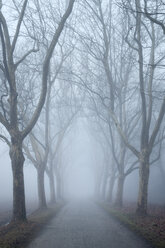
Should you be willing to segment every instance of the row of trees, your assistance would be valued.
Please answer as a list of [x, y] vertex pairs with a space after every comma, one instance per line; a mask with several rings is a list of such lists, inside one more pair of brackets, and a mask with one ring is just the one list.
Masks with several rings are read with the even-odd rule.
[[117, 178], [117, 190], [115, 204], [122, 207], [123, 191], [124, 183], [127, 176], [135, 170], [139, 169], [139, 190], [137, 202], [137, 213], [143, 215], [147, 213], [148, 185], [151, 165], [158, 161], [164, 136], [164, 126], [162, 125], [165, 112], [164, 79], [163, 63], [165, 58], [164, 43], [164, 21], [163, 17], [164, 5], [161, 1], [144, 1], [140, 0], [128, 1], [122, 1], [117, 4], [113, 1], [96, 0], [98, 1], [85, 1], [82, 7], [83, 16], [81, 16], [81, 30], [76, 34], [80, 41], [81, 51], [77, 56], [77, 60], [79, 64], [79, 70], [75, 69], [73, 73], [78, 85], [83, 88], [88, 92], [87, 103], [89, 114], [95, 133], [101, 144], [104, 142], [104, 150], [109, 146], [109, 151], [104, 155], [109, 157], [108, 162], [103, 168], [104, 172], [99, 186], [103, 198], [107, 192], [107, 184], [109, 184], [108, 199], [112, 200], [112, 193], [115, 181]]
[[[50, 121], [51, 92], [52, 86], [61, 68], [63, 62], [65, 61], [67, 54], [61, 54], [61, 60], [57, 66], [51, 57], [56, 57], [54, 50], [57, 45], [65, 24], [72, 11], [75, 0], [71, 0], [62, 6], [54, 5], [49, 0], [46, 4], [41, 1], [11, 1], [7, 5], [1, 1], [0, 8], [0, 28], [1, 50], [1, 80], [0, 121], [5, 129], [1, 137], [9, 146], [13, 177], [13, 212], [12, 221], [26, 221], [25, 195], [24, 190], [24, 178], [23, 171], [24, 159], [23, 146], [28, 156], [36, 167], [38, 174], [38, 187], [40, 207], [46, 206], [44, 191], [44, 173], [48, 161], [49, 147], [50, 142], [54, 142], [53, 137], [49, 138], [50, 128]], [[45, 110], [45, 118], [43, 126], [44, 140], [42, 135], [42, 141], [39, 140], [39, 130], [34, 134], [32, 131], [38, 120], [44, 105], [46, 99]], [[66, 126], [59, 130], [60, 133], [66, 131]], [[30, 147], [33, 147], [33, 151], [35, 158], [31, 154]], [[50, 166], [47, 170], [49, 176], [52, 169]], [[61, 46], [61, 53], [63, 52], [63, 43]], [[55, 151], [52, 151], [53, 160]], [[62, 16], [59, 14], [61, 10], [63, 12]], [[58, 18], [56, 18], [55, 14], [58, 14]], [[60, 139], [61, 134], [57, 136]], [[29, 138], [24, 142], [27, 136]], [[52, 69], [55, 73], [51, 73]]]
[[80, 1], [69, 19], [75, 0], [54, 3], [50, 0], [46, 2], [37, 0], [33, 1], [28, 0], [20, 1], [12, 0], [7, 4], [0, 2], [0, 38], [1, 42], [0, 79], [0, 121], [2, 128], [0, 137], [9, 145], [13, 176], [13, 216], [12, 221], [26, 221], [26, 216], [23, 169], [25, 155], [36, 168], [38, 185], [39, 207], [47, 207], [44, 184], [44, 176], [46, 172], [50, 182], [51, 203], [62, 196], [61, 175], [64, 169], [60, 163], [62, 154], [61, 147], [64, 138], [76, 116], [85, 116], [89, 122], [91, 132], [100, 144], [104, 155], [104, 163], [101, 167], [102, 173], [95, 174], [96, 180], [96, 194], [112, 203], [115, 182], [117, 181], [117, 191], [114, 203], [118, 206], [122, 206], [123, 200], [123, 191], [125, 179], [135, 170], [139, 170], [139, 192], [137, 202], [137, 214], [147, 214], [148, 184], [151, 165], [159, 160], [164, 134], [164, 128], [162, 124], [165, 112], [165, 103], [163, 82], [164, 78], [163, 63], [165, 58], [164, 43], [164, 33], [163, 5], [162, 1], [126, 0], [116, 2], [101, 0]]

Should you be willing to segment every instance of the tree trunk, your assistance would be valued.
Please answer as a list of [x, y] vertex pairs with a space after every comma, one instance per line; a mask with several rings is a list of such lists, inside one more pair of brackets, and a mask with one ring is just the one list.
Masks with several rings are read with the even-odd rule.
[[165, 171], [163, 166], [163, 162], [161, 160], [160, 163], [159, 168], [162, 181], [163, 185], [163, 188], [165, 188]]
[[101, 189], [101, 179], [100, 175], [98, 175], [96, 176], [95, 185], [95, 190], [94, 194], [96, 199], [100, 199], [101, 197], [101, 191], [100, 193]]
[[149, 173], [149, 156], [147, 156], [141, 161], [139, 171], [139, 188], [138, 199], [136, 213], [140, 215], [146, 215], [147, 213], [147, 207], [148, 195], [148, 191]]
[[53, 172], [50, 172], [48, 176], [49, 178], [50, 192], [50, 203], [55, 203], [56, 199], [55, 194], [55, 187], [54, 176]]
[[102, 176], [100, 192], [102, 200], [105, 200], [106, 198], [106, 191], [107, 187], [108, 175], [108, 164], [106, 164], [104, 168], [103, 175]]
[[64, 200], [64, 181], [65, 180], [61, 179], [61, 199]]
[[120, 207], [124, 206], [123, 205], [123, 195], [124, 183], [125, 179], [124, 175], [119, 175], [118, 180], [117, 191], [115, 203], [115, 206]]
[[18, 137], [14, 139], [12, 139], [12, 143], [10, 149], [10, 155], [12, 167], [13, 179], [13, 208], [12, 221], [15, 222], [23, 222], [27, 220], [26, 217], [25, 197], [24, 184], [24, 177], [23, 170], [24, 160], [24, 156], [22, 150], [22, 141], [20, 141]]
[[107, 181], [107, 176], [105, 175], [103, 179], [101, 190], [101, 197], [104, 201], [106, 199], [106, 195]]
[[61, 186], [61, 179], [59, 173], [56, 173], [56, 191], [57, 199], [60, 200], [61, 200], [61, 196], [62, 198], [61, 193], [61, 189], [62, 191]]
[[39, 168], [37, 169], [38, 189], [38, 198], [39, 202], [38, 207], [41, 208], [45, 208], [47, 207], [46, 200], [45, 192], [44, 177], [44, 172], [45, 172], [43, 168]]
[[113, 192], [115, 181], [115, 176], [113, 175], [111, 175], [109, 183], [109, 188], [108, 192], [107, 201], [111, 204], [113, 200]]

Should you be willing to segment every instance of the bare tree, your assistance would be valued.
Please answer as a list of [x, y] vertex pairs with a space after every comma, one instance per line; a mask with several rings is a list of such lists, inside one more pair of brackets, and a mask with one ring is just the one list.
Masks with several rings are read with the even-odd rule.
[[38, 51], [38, 48], [33, 48], [25, 53], [17, 62], [15, 52], [16, 46], [18, 41], [25, 14], [26, 9], [28, 5], [28, 0], [25, 0], [23, 3], [22, 8], [19, 14], [19, 18], [15, 30], [14, 37], [10, 36], [9, 27], [6, 19], [1, 8], [0, 13], [0, 33], [2, 53], [2, 57], [1, 70], [4, 76], [3, 86], [6, 90], [4, 94], [7, 92], [8, 102], [4, 106], [4, 98], [1, 98], [1, 104], [0, 121], [4, 126], [8, 132], [11, 138], [10, 147], [10, 156], [12, 165], [13, 179], [13, 214], [12, 221], [26, 221], [25, 197], [24, 190], [24, 181], [23, 172], [24, 156], [22, 150], [22, 143], [24, 139], [29, 133], [32, 129], [37, 121], [45, 101], [47, 89], [47, 81], [50, 61], [55, 47], [62, 31], [65, 23], [71, 12], [75, 1], [74, 0], [70, 0], [69, 5], [58, 26], [52, 37], [48, 50], [46, 51], [42, 69], [42, 87], [40, 93], [39, 100], [36, 108], [29, 122], [24, 129], [21, 130], [20, 127], [18, 117], [18, 98], [19, 96], [17, 90], [17, 71], [18, 67], [30, 54]]
[[148, 0], [144, 0], [144, 12], [147, 18], [152, 22], [156, 24], [161, 27], [161, 30], [162, 28], [164, 35], [165, 33], [165, 22], [164, 15], [165, 13], [164, 4], [162, 0], [156, 1], [155, 0], [148, 4], [147, 1]]
[[[93, 102], [89, 100], [88, 107], [90, 109], [93, 103], [95, 111], [102, 121], [106, 123], [107, 127], [102, 129], [104, 131], [104, 135], [110, 145], [114, 162], [119, 173], [118, 176], [118, 194], [117, 200], [120, 205], [122, 205], [122, 201], [124, 180], [127, 175], [133, 171], [136, 164], [130, 164], [124, 172], [126, 165], [125, 157], [127, 149], [121, 137], [116, 134], [115, 126], [111, 114], [113, 111], [119, 120], [119, 122], [125, 133], [128, 139], [131, 138], [131, 134], [138, 123], [140, 112], [135, 110], [134, 106], [132, 113], [125, 110], [128, 106], [131, 96], [135, 91], [135, 85], [132, 83], [133, 87], [128, 86], [132, 76], [133, 72], [134, 55], [125, 42], [124, 31], [125, 23], [122, 21], [116, 32], [116, 18], [114, 22], [112, 14], [112, 4], [111, 2], [106, 5], [104, 1], [97, 0], [85, 3], [87, 4], [89, 13], [92, 22], [84, 22], [84, 32], [80, 33], [82, 47], [82, 51], [87, 53], [84, 57], [83, 61], [79, 60], [80, 65], [83, 67], [83, 74], [76, 71], [74, 75], [79, 85], [89, 92], [89, 98], [93, 99]], [[111, 186], [113, 189], [115, 170], [112, 170]], [[114, 148], [115, 140], [119, 141], [115, 143], [121, 144]], [[106, 185], [106, 178], [104, 181], [104, 185]], [[110, 198], [112, 198], [111, 190], [110, 192]], [[105, 177], [106, 171], [103, 176]]]
[[[84, 19], [83, 22], [84, 27], [83, 31], [78, 34], [82, 42], [83, 52], [88, 52], [88, 61], [83, 62], [79, 57], [78, 60], [81, 66], [85, 64], [88, 72], [86, 78], [82, 77], [81, 73], [75, 72], [75, 77], [81, 87], [83, 87], [92, 94], [96, 96], [102, 105], [100, 108], [101, 112], [107, 111], [114, 124], [111, 124], [113, 132], [116, 127], [120, 137], [120, 149], [122, 156], [119, 164], [124, 162], [125, 151], [126, 147], [135, 155], [140, 164], [139, 183], [139, 193], [137, 207], [137, 213], [142, 214], [146, 214], [147, 210], [147, 199], [149, 172], [149, 166], [159, 157], [155, 157], [152, 161], [154, 147], [157, 142], [159, 130], [162, 123], [165, 111], [165, 100], [164, 95], [160, 93], [162, 89], [159, 84], [159, 79], [155, 80], [154, 76], [157, 76], [158, 71], [157, 68], [164, 59], [159, 50], [160, 42], [158, 42], [160, 35], [156, 33], [155, 26], [152, 22], [147, 22], [141, 7], [141, 1], [122, 1], [126, 15], [123, 15], [121, 9], [117, 10], [114, 15], [117, 14], [117, 21], [120, 15], [125, 21], [121, 21], [122, 24], [117, 25], [112, 17], [111, 11], [112, 7], [111, 3], [106, 5], [104, 1], [99, 0], [97, 1], [85, 2], [88, 9], [87, 15], [90, 15], [90, 23]], [[135, 122], [131, 127], [132, 122], [129, 113], [129, 109], [132, 109], [132, 117]], [[141, 134], [133, 129], [137, 124], [138, 121], [138, 128], [141, 129]], [[120, 178], [122, 178], [123, 172], [123, 167], [118, 166], [120, 173]], [[132, 68], [128, 66], [132, 58]], [[121, 43], [121, 50], [117, 45]], [[127, 89], [125, 97], [124, 88]], [[117, 36], [116, 42], [112, 42]], [[124, 56], [128, 53], [130, 56]], [[132, 138], [134, 133], [134, 140]], [[116, 52], [117, 48], [119, 52]], [[128, 89], [126, 86], [128, 83]]]
[[[163, 97], [162, 103], [158, 111], [156, 121], [153, 120], [153, 93], [154, 89], [153, 85], [156, 66], [164, 59], [164, 56], [156, 62], [155, 59], [156, 42], [155, 29], [154, 25], [151, 23], [150, 29], [144, 22], [142, 18], [141, 4], [139, 0], [135, 0], [135, 8], [134, 10], [130, 4], [124, 5], [128, 15], [128, 8], [135, 21], [135, 29], [130, 26], [130, 15], [128, 18], [128, 32], [126, 36], [126, 41], [131, 48], [138, 53], [139, 71], [138, 69], [139, 77], [139, 83], [141, 103], [141, 111], [142, 115], [141, 124], [140, 149], [140, 152], [133, 146], [129, 143], [114, 113], [111, 113], [113, 119], [116, 124], [117, 128], [125, 143], [132, 152], [136, 155], [139, 160], [140, 164], [139, 180], [139, 191], [137, 209], [137, 213], [142, 215], [147, 213], [147, 202], [148, 188], [149, 172], [149, 168], [151, 163], [150, 158], [152, 152], [165, 112], [165, 98]], [[147, 71], [147, 76], [145, 75], [144, 48], [143, 44], [144, 40], [142, 38], [144, 33], [144, 29], [148, 35], [151, 42], [149, 61]], [[133, 39], [133, 44], [128, 40], [129, 34]], [[131, 31], [133, 32], [133, 35], [130, 35]]]

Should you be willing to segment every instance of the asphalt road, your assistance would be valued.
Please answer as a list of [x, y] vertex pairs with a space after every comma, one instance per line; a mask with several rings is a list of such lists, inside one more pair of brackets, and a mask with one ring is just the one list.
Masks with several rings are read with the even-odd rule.
[[103, 210], [93, 202], [74, 202], [65, 206], [58, 214], [55, 218], [50, 221], [50, 222], [36, 239], [32, 241], [28, 248], [152, 248], [132, 232], [118, 222], [111, 218], [110, 215]]

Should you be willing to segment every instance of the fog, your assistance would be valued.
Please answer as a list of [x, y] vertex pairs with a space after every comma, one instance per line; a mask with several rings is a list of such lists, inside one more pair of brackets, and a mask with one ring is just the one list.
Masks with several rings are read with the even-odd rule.
[[36, 209], [45, 209], [52, 204], [68, 202], [77, 199], [105, 202], [110, 206], [121, 208], [130, 204], [136, 205], [136, 213], [145, 216], [151, 203], [158, 206], [165, 204], [165, 157], [164, 153], [165, 145], [165, 74], [164, 70], [165, 58], [164, 34], [165, 26], [164, 16], [162, 12], [164, 5], [161, 1], [109, 1], [103, 0], [79, 1], [73, 0], [67, 1], [37, 0], [33, 1], [9, 0], [8, 3], [0, 0], [0, 175], [0, 210], [12, 212], [12, 221], [26, 221], [26, 216]]
[[[77, 200], [94, 199], [95, 195], [96, 174], [102, 171], [102, 167], [104, 162], [104, 157], [102, 153], [102, 149], [89, 130], [89, 124], [86, 119], [80, 117], [72, 127], [63, 142], [62, 155], [61, 162], [63, 174], [63, 185], [64, 189], [63, 196], [67, 201]], [[8, 148], [4, 143], [1, 143], [0, 164], [1, 164], [0, 171], [0, 189], [1, 209], [4, 211], [12, 209], [12, 180], [11, 165], [8, 153], [9, 153]], [[37, 183], [37, 174], [33, 165], [27, 160], [24, 167], [25, 182], [26, 204], [28, 210], [37, 209], [38, 204]], [[156, 204], [158, 203], [165, 204], [164, 190], [164, 186], [161, 173], [157, 166], [152, 166], [149, 185], [149, 203]], [[131, 202], [135, 202], [138, 194], [138, 171], [136, 171], [130, 175], [125, 182], [123, 199], [125, 203]], [[50, 190], [47, 176], [45, 174], [45, 185], [47, 201], [49, 202], [50, 198]], [[115, 195], [117, 185], [115, 185], [114, 194]]]
[[66, 155], [65, 153], [66, 160], [66, 164], [69, 160], [70, 167], [66, 173], [65, 172], [64, 180], [66, 185], [65, 188], [65, 192], [64, 194], [68, 197], [79, 197], [77, 198], [86, 197], [90, 197], [94, 195], [94, 176], [95, 162], [93, 158], [93, 154], [96, 152], [94, 148], [93, 146], [92, 148], [92, 142], [83, 128], [82, 124], [78, 129], [77, 135], [73, 138], [71, 132], [71, 137], [70, 135], [69, 139], [72, 139], [70, 153], [66, 148]]

